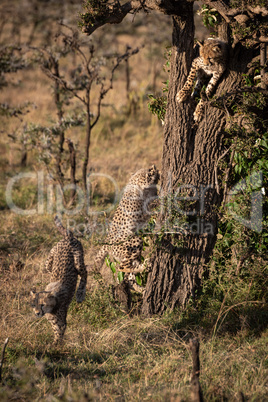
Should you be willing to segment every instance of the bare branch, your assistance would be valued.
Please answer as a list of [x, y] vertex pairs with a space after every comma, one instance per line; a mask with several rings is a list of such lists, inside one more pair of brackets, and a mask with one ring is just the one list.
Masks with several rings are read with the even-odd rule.
[[124, 18], [127, 14], [134, 10], [136, 10], [137, 11], [140, 7], [140, 1], [136, 0], [134, 1], [130, 1], [123, 5], [122, 5], [118, 2], [114, 5], [110, 6], [107, 10], [106, 14], [101, 16], [103, 17], [99, 19], [100, 20], [95, 19], [94, 24], [90, 24], [86, 26], [84, 26], [83, 31], [83, 32], [88, 34], [89, 35], [93, 33], [96, 29], [108, 23], [109, 24], [119, 24]]
[[131, 51], [129, 50], [131, 49], [127, 48], [126, 52], [123, 54], [117, 57], [117, 60], [111, 71], [110, 82], [106, 89], [104, 86], [103, 82], [102, 85], [100, 92], [97, 109], [97, 115], [94, 121], [91, 125], [91, 129], [95, 126], [99, 119], [100, 115], [101, 104], [103, 99], [105, 96], [113, 87], [114, 74], [117, 68], [118, 68], [122, 61], [126, 61], [127, 60], [133, 55], [138, 53], [139, 52], [139, 48], [137, 48]]
[[86, 100], [79, 95], [78, 94], [75, 89], [69, 86], [66, 81], [52, 73], [49, 69], [43, 66], [41, 66], [42, 71], [50, 78], [57, 82], [66, 90], [70, 92], [78, 99], [84, 104], [86, 105]]
[[73, 142], [69, 139], [67, 137], [66, 142], [67, 144], [69, 149], [70, 157], [71, 175], [71, 183], [73, 186], [73, 188], [71, 192], [71, 197], [70, 204], [73, 205], [76, 194], [76, 157], [75, 150], [73, 144]]

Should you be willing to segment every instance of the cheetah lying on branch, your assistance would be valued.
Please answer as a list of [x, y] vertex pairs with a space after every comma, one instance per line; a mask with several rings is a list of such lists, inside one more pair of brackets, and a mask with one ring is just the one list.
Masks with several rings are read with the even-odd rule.
[[48, 272], [51, 272], [51, 283], [49, 283], [44, 291], [39, 292], [31, 291], [31, 300], [34, 313], [39, 317], [45, 316], [51, 324], [54, 332], [54, 343], [62, 341], [66, 326], [66, 318], [68, 309], [76, 290], [77, 280], [78, 274], [81, 278], [76, 293], [76, 301], [81, 304], [85, 297], [87, 277], [87, 273], [84, 261], [84, 255], [81, 243], [74, 237], [72, 233], [64, 228], [56, 215], [55, 222], [58, 229], [65, 238], [57, 243], [52, 249], [46, 262], [45, 267]]
[[[207, 97], [211, 96], [219, 80], [226, 69], [227, 61], [228, 47], [227, 43], [215, 38], [208, 38], [203, 44], [199, 43], [200, 47], [200, 57], [195, 58], [192, 63], [191, 69], [183, 88], [177, 93], [176, 98], [178, 102], [185, 102], [191, 95], [194, 84], [195, 83], [194, 91], [192, 97], [198, 96], [207, 77], [209, 79], [205, 92]], [[205, 107], [205, 102], [202, 98], [197, 105], [194, 114], [194, 120], [196, 123], [200, 122], [203, 116]]]

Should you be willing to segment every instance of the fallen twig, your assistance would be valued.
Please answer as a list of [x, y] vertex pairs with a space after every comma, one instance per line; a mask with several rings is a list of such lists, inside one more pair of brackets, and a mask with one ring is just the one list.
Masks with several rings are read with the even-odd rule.
[[191, 390], [191, 401], [194, 402], [204, 402], [201, 387], [199, 381], [200, 370], [199, 349], [199, 343], [198, 339], [190, 339], [189, 343], [189, 347], [192, 355], [193, 367], [192, 375], [191, 380], [192, 389]]

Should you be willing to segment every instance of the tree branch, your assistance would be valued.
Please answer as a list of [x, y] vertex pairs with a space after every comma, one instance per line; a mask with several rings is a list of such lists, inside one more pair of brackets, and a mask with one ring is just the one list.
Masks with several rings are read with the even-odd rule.
[[106, 24], [120, 24], [127, 14], [132, 13], [136, 13], [142, 10], [147, 11], [158, 11], [168, 15], [182, 15], [186, 13], [188, 9], [187, 6], [188, 0], [176, 0], [178, 1], [167, 0], [163, 1], [159, 0], [133, 0], [129, 1], [122, 5], [119, 0], [118, 0], [108, 5], [104, 8], [96, 15], [96, 11], [99, 11], [99, 9], [93, 7], [89, 8], [89, 12], [81, 15], [82, 19], [84, 22], [83, 28], [83, 32], [89, 35], [93, 33], [96, 29]]
[[[106, 12], [100, 16], [95, 17], [95, 22], [89, 22], [86, 26], [86, 23], [83, 28], [83, 32], [89, 35], [93, 33], [96, 29], [106, 24], [118, 24], [124, 19], [126, 15], [132, 11], [137, 11], [140, 7], [140, 1], [134, 0], [135, 1], [130, 1], [122, 5], [118, 2], [116, 4], [112, 5], [105, 10]], [[86, 17], [86, 14], [82, 15], [82, 16]]]
[[71, 192], [71, 199], [70, 204], [73, 206], [76, 193], [76, 176], [75, 178], [76, 172], [76, 159], [75, 150], [73, 144], [73, 142], [69, 139], [67, 137], [66, 141], [68, 145], [70, 156], [71, 177], [71, 183], [73, 186], [73, 188]]
[[110, 81], [109, 85], [105, 88], [103, 83], [100, 91], [97, 109], [97, 115], [94, 121], [91, 125], [91, 129], [95, 126], [98, 121], [100, 116], [101, 104], [102, 101], [105, 96], [113, 87], [114, 74], [116, 69], [117, 69], [122, 61], [127, 60], [133, 55], [137, 54], [139, 52], [139, 48], [137, 48], [130, 52], [130, 48], [127, 48], [127, 51], [123, 54], [117, 57], [117, 60], [111, 72]]
[[66, 90], [70, 92], [78, 99], [84, 104], [86, 104], [86, 102], [84, 98], [80, 97], [76, 91], [76, 90], [69, 86], [68, 86], [67, 82], [54, 74], [48, 69], [43, 66], [41, 66], [42, 71], [50, 78], [57, 82]]
[[204, 100], [213, 106], [216, 106], [217, 108], [217, 102], [219, 102], [223, 101], [227, 99], [229, 100], [231, 96], [240, 96], [244, 94], [245, 92], [250, 93], [261, 93], [264, 95], [268, 95], [268, 89], [264, 89], [259, 87], [245, 87], [241, 88], [238, 88], [234, 90], [227, 92], [224, 94], [216, 98], [214, 98], [210, 100]]
[[229, 17], [230, 10], [231, 10], [223, 1], [219, 0], [202, 0], [202, 3], [207, 5], [212, 8], [216, 9], [219, 14], [224, 18], [227, 23], [230, 23], [231, 21]]
[[230, 7], [222, 0], [201, 0], [203, 4], [205, 4], [212, 8], [216, 9], [219, 14], [226, 20], [226, 22], [230, 23], [233, 18], [239, 15], [247, 13], [248, 14], [259, 15], [265, 18], [268, 14], [268, 10], [264, 7], [258, 6], [252, 6], [243, 4], [243, 7], [241, 3], [241, 8], [238, 7], [234, 8]]

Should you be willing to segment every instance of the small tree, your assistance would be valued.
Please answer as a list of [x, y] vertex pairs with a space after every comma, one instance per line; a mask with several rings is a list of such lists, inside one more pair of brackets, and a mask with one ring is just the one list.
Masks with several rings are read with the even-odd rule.
[[[46, 165], [50, 172], [50, 176], [59, 183], [62, 190], [62, 195], [64, 200], [63, 186], [66, 179], [63, 168], [65, 135], [66, 130], [71, 127], [85, 125], [86, 129], [84, 157], [82, 167], [82, 182], [87, 195], [87, 174], [91, 133], [99, 120], [101, 113], [101, 105], [104, 97], [113, 88], [114, 73], [122, 61], [127, 61], [130, 56], [137, 53], [139, 49], [133, 50], [127, 48], [125, 53], [121, 55], [106, 56], [98, 55], [95, 46], [89, 40], [81, 40], [77, 31], [61, 24], [64, 32], [57, 32], [55, 39], [55, 45], [44, 48], [29, 47], [35, 52], [33, 60], [39, 64], [42, 70], [53, 83], [53, 99], [57, 113], [57, 121], [50, 126], [33, 124], [25, 125], [21, 133], [21, 142], [25, 144], [28, 149], [34, 147], [39, 149], [39, 157]], [[75, 198], [76, 176], [76, 152], [72, 142], [68, 138], [67, 142], [70, 156], [72, 190], [70, 196], [70, 201], [72, 205]], [[79, 100], [84, 107], [81, 114], [65, 114], [71, 98]], [[62, 67], [62, 59], [70, 56], [77, 62], [67, 74]], [[101, 71], [107, 69], [107, 65], [111, 58], [112, 64], [108, 80]], [[95, 105], [95, 94], [98, 90], [97, 102]], [[91, 96], [94, 89], [94, 98]], [[56, 161], [51, 165], [51, 160]]]
[[[67, 57], [73, 54], [72, 49], [57, 43], [53, 47], [39, 48], [30, 47], [37, 52], [34, 57], [34, 61], [39, 63], [42, 70], [51, 80], [51, 74], [58, 79], [52, 78], [53, 85], [52, 87], [53, 99], [57, 113], [57, 121], [52, 126], [48, 127], [32, 125], [23, 131], [28, 131], [32, 139], [37, 135], [38, 137], [38, 132], [43, 133], [51, 134], [48, 143], [51, 148], [51, 154], [55, 159], [55, 174], [53, 171], [53, 176], [60, 185], [63, 194], [64, 179], [63, 164], [63, 156], [65, 137], [65, 133], [68, 128], [75, 126], [80, 126], [84, 124], [84, 120], [82, 115], [78, 116], [75, 114], [65, 117], [66, 113], [66, 108], [69, 103], [70, 96], [66, 90], [60, 86], [59, 81], [61, 79], [62, 75], [60, 64], [63, 58]], [[75, 150], [72, 141], [68, 139], [67, 142], [70, 154], [71, 174], [71, 181], [73, 188], [71, 192], [71, 204], [74, 203], [76, 191], [76, 180], [75, 173], [76, 169], [75, 154]], [[48, 157], [43, 160], [49, 165]], [[57, 145], [54, 146], [55, 141], [57, 141]], [[39, 140], [37, 137], [35, 143]]]
[[[126, 61], [130, 57], [138, 52], [138, 48], [134, 50], [127, 48], [124, 54], [113, 56], [113, 63], [108, 79], [102, 74], [102, 70], [106, 63], [105, 56], [98, 57], [94, 44], [90, 42], [85, 48], [85, 42], [79, 39], [78, 32], [69, 28], [71, 34], [63, 33], [60, 34], [64, 47], [69, 49], [77, 55], [80, 61], [78, 65], [72, 71], [72, 76], [70, 82], [64, 77], [60, 77], [56, 70], [48, 66], [43, 65], [43, 70], [49, 78], [53, 79], [58, 86], [80, 101], [83, 104], [86, 116], [86, 126], [85, 149], [82, 170], [82, 180], [85, 191], [87, 191], [87, 174], [89, 159], [89, 151], [92, 131], [98, 122], [101, 114], [101, 108], [102, 102], [107, 93], [113, 88], [114, 74], [122, 61]], [[98, 87], [97, 103], [95, 113], [93, 113], [93, 107], [92, 96], [93, 86]]]
[[[23, 56], [22, 49], [17, 46], [2, 46], [0, 49], [0, 92], [4, 87], [8, 86], [8, 80], [7, 78], [9, 74], [15, 73], [18, 71], [26, 68], [29, 62]], [[11, 106], [5, 103], [0, 103], [0, 114], [8, 116], [18, 116], [24, 112], [28, 104], [16, 107]]]
[[[29, 62], [25, 56], [21, 47], [15, 46], [4, 46], [0, 48], [0, 92], [5, 87], [9, 85], [8, 76], [15, 73], [20, 70], [26, 69]], [[13, 117], [20, 118], [18, 119], [22, 120], [22, 116], [28, 112], [29, 103], [27, 102], [22, 105], [12, 106], [6, 103], [0, 103], [0, 116]], [[26, 165], [27, 155], [27, 149], [23, 146], [21, 158], [21, 162], [20, 163], [22, 167]], [[17, 136], [15, 132], [14, 134], [9, 133], [9, 137], [13, 140], [17, 140]]]

